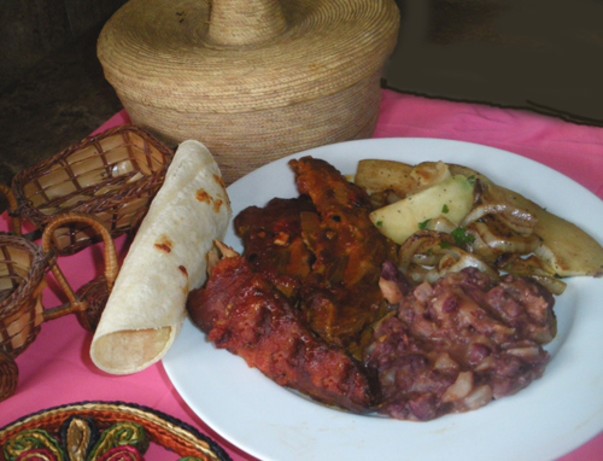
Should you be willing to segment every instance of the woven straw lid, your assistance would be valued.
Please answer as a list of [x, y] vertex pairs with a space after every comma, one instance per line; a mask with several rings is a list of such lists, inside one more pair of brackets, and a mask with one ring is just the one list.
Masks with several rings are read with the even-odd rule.
[[[400, 14], [393, 0], [130, 0], [108, 21], [100, 35], [97, 50], [107, 80], [111, 83], [134, 122], [153, 130], [166, 141], [179, 142], [187, 138], [199, 138], [219, 157], [235, 151], [251, 151], [246, 160], [263, 153], [271, 157], [320, 144], [371, 135], [379, 102], [378, 89], [381, 72], [396, 43]], [[241, 168], [240, 158], [222, 159], [227, 167]], [[288, 139], [285, 144], [281, 137], [286, 134]], [[272, 158], [262, 158], [261, 164]]]

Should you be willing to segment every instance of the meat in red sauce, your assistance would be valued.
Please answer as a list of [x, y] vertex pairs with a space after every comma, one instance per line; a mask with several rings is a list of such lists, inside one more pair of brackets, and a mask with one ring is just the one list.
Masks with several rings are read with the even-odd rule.
[[389, 256], [392, 246], [367, 218], [371, 210], [370, 199], [364, 190], [346, 180], [333, 166], [322, 160], [305, 157], [291, 162], [301, 196], [296, 199], [274, 199], [263, 208], [251, 207], [242, 211], [235, 219], [235, 230], [242, 239], [246, 256], [257, 270], [262, 272], [287, 294], [296, 297], [295, 303], [311, 328], [329, 344], [342, 346], [352, 353], [357, 355], [359, 337], [364, 329], [383, 315], [386, 305], [378, 285], [383, 261]]
[[208, 334], [208, 339], [216, 345], [242, 357], [250, 367], [255, 367], [280, 385], [295, 389], [321, 402], [357, 412], [366, 412], [373, 406], [376, 394], [365, 368], [353, 360], [342, 349], [328, 345], [314, 333], [306, 327], [296, 311], [282, 294], [260, 274], [254, 272], [243, 257], [238, 256], [222, 259], [214, 269], [206, 287], [191, 293], [187, 305], [192, 321]]

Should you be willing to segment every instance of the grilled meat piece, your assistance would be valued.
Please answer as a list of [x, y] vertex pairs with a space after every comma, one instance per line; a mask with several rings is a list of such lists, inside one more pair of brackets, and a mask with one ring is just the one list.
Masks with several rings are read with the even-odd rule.
[[381, 265], [388, 256], [389, 242], [375, 227], [369, 219], [371, 208], [370, 198], [363, 189], [346, 180], [337, 169], [325, 161], [309, 157], [290, 161], [290, 165], [296, 176], [296, 183], [300, 194], [309, 196], [316, 209], [318, 219], [314, 222], [311, 215], [302, 220], [302, 230], [305, 239], [316, 259], [312, 266], [314, 277], [326, 278], [330, 284], [337, 283], [349, 290], [359, 291], [375, 284], [379, 279]]
[[356, 412], [367, 412], [375, 401], [376, 393], [364, 368], [347, 355], [343, 349], [328, 345], [306, 327], [286, 298], [262, 274], [254, 272], [246, 258], [237, 256], [221, 259], [214, 268], [206, 287], [193, 291], [189, 296], [187, 307], [193, 322], [208, 335], [209, 340], [217, 346], [242, 357], [250, 367], [255, 367], [278, 384], [295, 389], [321, 402]]
[[301, 196], [293, 199], [273, 199], [264, 207], [249, 207], [236, 216], [234, 223], [235, 230], [243, 242], [245, 256], [256, 270], [266, 277], [299, 308], [310, 328], [330, 344], [343, 346], [357, 358], [362, 354], [358, 342], [361, 332], [384, 314], [387, 305], [378, 286], [381, 266], [393, 249], [391, 243], [375, 229], [368, 216], [371, 210], [370, 199], [364, 190], [346, 180], [339, 171], [325, 161], [309, 157], [290, 161]]
[[312, 270], [302, 285], [301, 307], [311, 328], [323, 337], [327, 342], [344, 346], [357, 357], [361, 356], [359, 337], [364, 329], [383, 315], [387, 307], [378, 285], [382, 265], [390, 254], [390, 242], [374, 227], [369, 218], [371, 207], [370, 199], [364, 190], [348, 181], [338, 170], [325, 161], [309, 157], [304, 157], [289, 163], [296, 176], [296, 183], [300, 194], [309, 196], [317, 212], [301, 214], [302, 236], [313, 256]]
[[[513, 394], [541, 376], [550, 357], [540, 345], [556, 336], [556, 324], [553, 308], [554, 300], [550, 293], [532, 280], [508, 276], [498, 281], [472, 267], [459, 272], [447, 275], [432, 284], [423, 282], [410, 291], [404, 285], [397, 312], [382, 320], [375, 329], [372, 342], [366, 349], [366, 362], [378, 370], [383, 398], [379, 411], [399, 419], [428, 420], [447, 413], [471, 410], [487, 404], [493, 399]], [[387, 274], [387, 279], [392, 280], [392, 274]]]
[[298, 296], [298, 290], [302, 281], [310, 274], [313, 255], [303, 241], [301, 233], [301, 214], [315, 211], [312, 203], [306, 196], [290, 199], [274, 198], [264, 207], [251, 206], [240, 212], [234, 219], [234, 227], [238, 236], [242, 239], [245, 250], [244, 255], [255, 271], [261, 273], [266, 277], [284, 294], [290, 298]]

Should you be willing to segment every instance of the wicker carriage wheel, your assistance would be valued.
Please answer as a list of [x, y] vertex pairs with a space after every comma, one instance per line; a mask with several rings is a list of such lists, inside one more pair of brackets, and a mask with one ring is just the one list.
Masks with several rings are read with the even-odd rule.
[[17, 235], [21, 235], [21, 221], [18, 215], [18, 202], [16, 197], [12, 189], [8, 186], [4, 184], [0, 184], [0, 194], [6, 199], [8, 206], [8, 216], [10, 219], [8, 220], [9, 228], [10, 232]]
[[91, 216], [74, 213], [67, 213], [57, 217], [47, 225], [42, 236], [42, 249], [46, 255], [52, 255], [57, 245], [57, 231], [74, 223], [82, 223], [94, 230], [101, 238], [104, 244], [104, 274], [96, 279], [91, 281], [79, 289], [76, 294], [73, 290], [56, 261], [50, 265], [50, 269], [54, 275], [56, 280], [68, 299], [68, 303], [64, 306], [52, 309], [46, 309], [44, 316], [45, 320], [50, 320], [57, 317], [75, 312], [81, 325], [89, 331], [94, 331], [97, 325], [119, 271], [119, 265], [116, 248], [109, 230], [99, 221]]
[[29, 346], [38, 334], [41, 325], [44, 321], [44, 310], [41, 300], [42, 291], [45, 286], [44, 278], [48, 267], [48, 259], [40, 248], [32, 242], [22, 237], [9, 234], [0, 234], [0, 350], [10, 356], [15, 357]]
[[0, 402], [11, 396], [15, 393], [17, 387], [19, 374], [17, 365], [12, 357], [0, 350]]

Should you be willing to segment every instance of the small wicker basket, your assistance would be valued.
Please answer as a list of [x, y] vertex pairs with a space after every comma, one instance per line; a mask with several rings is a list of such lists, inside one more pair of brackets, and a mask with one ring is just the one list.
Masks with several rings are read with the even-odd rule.
[[[10, 211], [10, 215], [21, 220], [29, 220], [41, 231], [55, 217], [63, 213], [74, 212], [93, 216], [109, 229], [112, 236], [116, 237], [136, 228], [146, 213], [152, 199], [163, 183], [165, 173], [173, 155], [173, 151], [146, 131], [134, 126], [123, 126], [105, 132], [97, 136], [90, 137], [48, 159], [17, 173], [13, 179], [11, 190], [14, 194], [17, 208]], [[56, 237], [57, 252], [62, 255], [73, 254], [98, 240], [98, 235], [83, 225], [73, 225], [62, 230], [62, 234]]]
[[175, 144], [187, 139], [198, 139], [208, 146], [217, 159], [227, 184], [262, 165], [287, 154], [330, 143], [371, 136], [377, 120], [381, 99], [380, 82], [382, 71], [397, 42], [399, 23], [399, 12], [394, 0], [153, 0], [129, 0], [105, 25], [99, 37], [97, 52], [107, 80], [113, 87], [134, 123], [151, 130], [166, 142]]
[[[29, 431], [45, 431], [37, 434], [39, 439], [41, 435], [50, 438], [53, 446], [67, 451], [64, 428], [72, 418], [79, 418], [92, 423], [102, 432], [112, 425], [122, 423], [132, 423], [142, 426], [151, 442], [171, 451], [181, 458], [190, 457], [206, 461], [230, 461], [228, 454], [213, 440], [180, 420], [156, 410], [137, 404], [117, 402], [82, 402], [52, 408], [18, 419], [0, 430], [0, 447], [5, 447], [11, 441]], [[81, 437], [77, 442], [82, 443]], [[4, 459], [1, 453], [0, 459]]]

